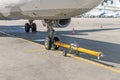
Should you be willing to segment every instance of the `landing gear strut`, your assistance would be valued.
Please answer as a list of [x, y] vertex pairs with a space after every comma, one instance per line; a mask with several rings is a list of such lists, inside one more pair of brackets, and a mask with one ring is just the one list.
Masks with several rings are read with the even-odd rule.
[[49, 36], [45, 38], [45, 48], [48, 50], [54, 49], [53, 50], [59, 49], [59, 46], [54, 45], [54, 42], [59, 41], [59, 38], [54, 36], [55, 30], [54, 31], [53, 27], [49, 27], [50, 31], [49, 35], [47, 35]]
[[37, 27], [35, 23], [33, 23], [33, 20], [29, 20], [29, 23], [26, 23], [25, 26], [25, 32], [30, 32], [30, 28], [32, 31], [32, 32], [36, 32], [37, 31]]

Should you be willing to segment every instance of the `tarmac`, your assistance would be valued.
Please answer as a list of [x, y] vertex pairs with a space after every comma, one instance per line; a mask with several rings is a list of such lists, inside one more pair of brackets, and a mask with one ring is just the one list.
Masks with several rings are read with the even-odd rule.
[[[82, 53], [81, 52], [79, 56], [76, 56], [69, 54], [68, 57], [64, 57], [62, 52], [63, 48], [60, 48], [60, 50], [46, 50], [44, 46], [44, 41], [45, 37], [49, 34], [47, 31], [46, 26], [42, 25], [41, 21], [37, 20], [35, 21], [38, 27], [38, 32], [36, 33], [26, 33], [24, 30], [24, 24], [28, 21], [26, 20], [22, 20], [4, 21], [0, 21], [0, 80], [120, 80], [120, 19], [118, 18], [72, 18], [72, 20], [69, 26], [65, 28], [55, 28], [56, 32], [56, 36], [57, 34], [59, 36], [61, 41], [65, 43], [69, 43], [77, 42], [80, 46], [81, 47], [93, 50], [102, 52], [104, 55], [100, 60], [97, 60], [97, 58], [89, 55], [87, 54]], [[72, 31], [74, 27], [74, 35], [72, 35]]]

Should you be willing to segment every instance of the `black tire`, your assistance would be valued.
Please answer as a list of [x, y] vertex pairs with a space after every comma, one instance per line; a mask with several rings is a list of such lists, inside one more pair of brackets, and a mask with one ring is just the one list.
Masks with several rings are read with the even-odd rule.
[[[52, 48], [55, 50], [58, 50], [59, 48], [59, 46], [53, 44]], [[54, 42], [59, 41], [60, 41], [58, 37], [54, 37]]]
[[30, 26], [27, 22], [25, 25], [25, 32], [29, 32], [30, 30]]
[[51, 49], [52, 43], [50, 38], [48, 37], [45, 38], [45, 43], [44, 44], [46, 49], [49, 50]]
[[35, 23], [32, 23], [31, 27], [32, 25], [32, 32], [36, 32], [37, 31], [37, 27]]

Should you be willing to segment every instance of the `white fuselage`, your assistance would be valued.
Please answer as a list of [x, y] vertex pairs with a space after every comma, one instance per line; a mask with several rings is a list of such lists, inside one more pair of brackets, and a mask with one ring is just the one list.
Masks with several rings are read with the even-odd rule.
[[79, 15], [80, 14], [82, 14], [92, 9], [99, 4], [102, 0], [0, 0], [0, 19], [32, 19], [30, 20], [37, 19], [63, 19], [68, 18]]

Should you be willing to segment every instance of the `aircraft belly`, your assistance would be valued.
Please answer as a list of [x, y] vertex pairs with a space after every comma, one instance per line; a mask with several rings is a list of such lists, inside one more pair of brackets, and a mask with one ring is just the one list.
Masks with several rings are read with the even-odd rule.
[[46, 10], [39, 10], [25, 11], [18, 10], [18, 11], [12, 11], [14, 10], [16, 9], [14, 9], [11, 11], [9, 12], [0, 13], [0, 19], [61, 19], [73, 17], [77, 15], [82, 14], [87, 11], [91, 9], [92, 8], [88, 8], [84, 9], [60, 9]]
[[[34, 18], [47, 19], [56, 19], [54, 18], [60, 19], [67, 18], [79, 15], [84, 13], [90, 10], [94, 7], [98, 5], [102, 0], [34, 0], [28, 4], [26, 4], [21, 7], [22, 13], [25, 16], [29, 16]], [[33, 6], [34, 4], [34, 8]]]
[[29, 17], [33, 17], [39, 19], [60, 19], [73, 17], [79, 14], [82, 14], [87, 11], [91, 9], [92, 8], [87, 8], [85, 9], [59, 9], [55, 10], [57, 9], [51, 10], [35, 10], [31, 12], [32, 11], [26, 11], [22, 13], [24, 16], [28, 16], [29, 14]]
[[[17, 0], [14, 4], [9, 2], [9, 5], [4, 3], [1, 4], [5, 6], [0, 6], [0, 19], [59, 19], [68, 18], [82, 14], [87, 11], [88, 11], [97, 5], [98, 5], [98, 3], [102, 0], [26, 0], [28, 1], [22, 0]], [[7, 0], [5, 1], [8, 2]]]

